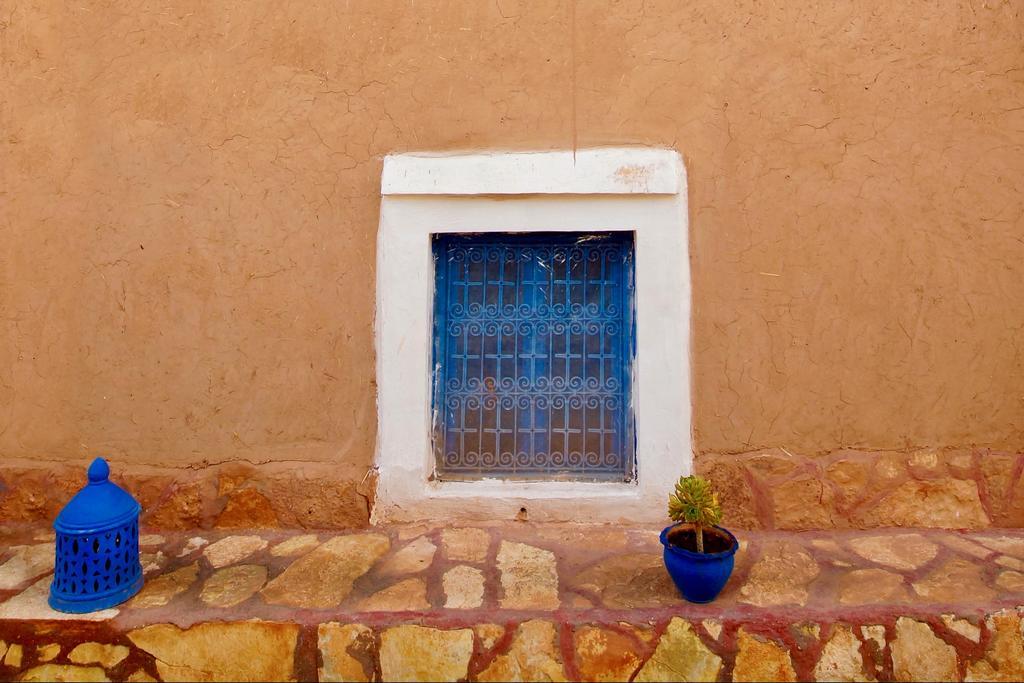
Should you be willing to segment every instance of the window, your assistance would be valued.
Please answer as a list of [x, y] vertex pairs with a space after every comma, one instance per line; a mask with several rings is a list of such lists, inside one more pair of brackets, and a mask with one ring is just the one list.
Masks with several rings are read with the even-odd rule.
[[629, 232], [466, 235], [446, 234], [433, 236], [435, 273], [433, 431], [436, 477], [445, 482], [490, 477], [527, 480], [628, 481], [634, 477], [634, 450], [631, 394], [633, 354], [633, 234]]
[[[690, 472], [692, 460], [689, 351], [690, 293], [685, 169], [677, 151], [645, 148], [605, 148], [557, 151], [390, 155], [384, 159], [376, 256], [377, 487], [371, 518], [374, 523], [424, 520], [471, 521], [519, 518], [548, 521], [657, 522], [664, 519], [664, 501], [678, 475]], [[582, 267], [599, 251], [618, 253], [602, 274]]]

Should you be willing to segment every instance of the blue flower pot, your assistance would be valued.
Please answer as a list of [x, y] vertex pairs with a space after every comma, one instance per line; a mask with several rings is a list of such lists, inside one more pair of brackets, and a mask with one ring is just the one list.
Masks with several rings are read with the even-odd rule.
[[[713, 601], [724, 587], [732, 573], [734, 565], [734, 556], [739, 546], [737, 539], [727, 530], [721, 527], [713, 527], [719, 532], [725, 535], [732, 543], [726, 551], [711, 553], [698, 553], [670, 544], [668, 537], [669, 532], [681, 525], [670, 525], [661, 532], [660, 539], [664, 549], [663, 554], [665, 566], [673, 581], [686, 600], [695, 603], [707, 603]], [[705, 544], [708, 535], [705, 531]]]

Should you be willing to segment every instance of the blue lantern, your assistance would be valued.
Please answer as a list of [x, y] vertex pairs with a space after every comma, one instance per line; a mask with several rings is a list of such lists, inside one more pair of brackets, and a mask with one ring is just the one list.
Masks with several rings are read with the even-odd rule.
[[58, 515], [54, 525], [56, 533], [56, 555], [54, 577], [51, 585], [49, 603], [55, 610], [71, 613], [84, 613], [103, 609], [122, 603], [139, 591], [144, 581], [139, 557], [138, 518], [141, 506], [130, 494], [109, 480], [109, 466], [103, 458], [96, 458], [88, 469], [89, 483], [71, 499]]

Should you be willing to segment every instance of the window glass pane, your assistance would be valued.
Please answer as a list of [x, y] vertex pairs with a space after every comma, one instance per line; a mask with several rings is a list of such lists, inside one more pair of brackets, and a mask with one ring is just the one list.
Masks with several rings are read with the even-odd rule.
[[437, 478], [449, 481], [485, 478], [593, 480], [632, 480], [634, 471], [634, 438], [630, 395], [634, 340], [633, 279], [633, 233], [624, 232], [435, 235], [433, 246], [436, 279], [434, 325], [434, 415], [433, 436]]

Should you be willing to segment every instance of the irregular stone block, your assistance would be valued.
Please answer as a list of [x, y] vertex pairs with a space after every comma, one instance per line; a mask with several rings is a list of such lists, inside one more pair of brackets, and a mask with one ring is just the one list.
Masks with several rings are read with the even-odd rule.
[[882, 625], [863, 625], [860, 630], [865, 640], [874, 642], [879, 653], [883, 651], [886, 645], [886, 628]]
[[388, 557], [376, 570], [376, 574], [382, 578], [388, 578], [407, 575], [424, 571], [432, 563], [436, 550], [435, 544], [426, 537], [422, 535]]
[[367, 497], [359, 493], [359, 481], [336, 479], [328, 471], [300, 477], [287, 472], [264, 475], [260, 482], [261, 490], [273, 504], [275, 513], [282, 528], [324, 529], [356, 529], [366, 527], [369, 522], [369, 506]]
[[833, 556], [842, 556], [846, 554], [836, 541], [829, 539], [813, 539], [811, 542], [811, 546], [818, 550]]
[[895, 681], [959, 681], [957, 655], [955, 649], [936, 636], [929, 625], [901, 616], [896, 623], [896, 636], [890, 647]]
[[1000, 526], [1018, 526], [1024, 518], [1019, 495], [1021, 486], [1020, 479], [1013, 485], [1017, 456], [1009, 454], [986, 452], [980, 454], [977, 467], [987, 494], [988, 500], [994, 521]]
[[959, 618], [952, 614], [942, 614], [941, 618], [946, 627], [954, 632], [975, 643], [980, 643], [981, 637], [981, 628], [972, 623], [968, 620]]
[[379, 611], [421, 611], [431, 609], [426, 596], [426, 584], [422, 578], [409, 578], [387, 587], [361, 600], [356, 606], [357, 610], [366, 612]]
[[387, 629], [381, 634], [380, 657], [382, 680], [399, 682], [412, 681], [452, 681], [466, 678], [474, 644], [473, 631], [469, 629], [443, 630], [412, 625], [404, 625]]
[[1014, 557], [1004, 556], [1000, 556], [995, 559], [995, 563], [1000, 566], [1019, 571], [1024, 570], [1024, 561], [1021, 560]]
[[832, 636], [824, 646], [814, 670], [815, 681], [875, 681], [874, 677], [865, 673], [863, 657], [861, 653], [861, 642], [847, 625], [836, 625], [833, 629]]
[[396, 524], [395, 528], [397, 532], [398, 540], [403, 543], [422, 535], [430, 531], [431, 526], [425, 523], [420, 522], [416, 523]]
[[218, 528], [239, 528], [243, 529], [266, 528], [276, 528], [280, 526], [279, 520], [269, 499], [255, 488], [242, 488], [234, 491], [230, 494], [223, 510], [214, 522], [214, 526]]
[[54, 659], [61, 651], [61, 645], [54, 643], [42, 645], [37, 648], [37, 660], [40, 662], [48, 662]]
[[195, 537], [189, 538], [176, 557], [181, 558], [187, 556], [193, 553], [197, 550], [209, 544], [208, 540], [202, 537], [197, 536]]
[[495, 624], [479, 624], [474, 627], [474, 631], [481, 644], [485, 650], [491, 650], [505, 634], [505, 627]]
[[[372, 680], [373, 631], [362, 624], [340, 624], [335, 622], [318, 625], [318, 647], [322, 664], [318, 669], [318, 680], [322, 682], [364, 682]], [[360, 653], [360, 657], [353, 656], [353, 652]]]
[[989, 536], [974, 537], [977, 542], [992, 550], [1022, 558], [1024, 558], [1024, 538], [1004, 536], [993, 537]]
[[27, 670], [21, 674], [18, 680], [23, 681], [53, 682], [57, 681], [68, 682], [95, 683], [106, 683], [110, 681], [102, 668], [81, 666], [53, 664], [45, 664]]
[[1021, 633], [1021, 621], [1019, 615], [1011, 611], [1002, 611], [991, 616], [985, 621], [991, 636], [983, 659], [968, 665], [964, 681], [1024, 681], [1024, 640]]
[[749, 634], [741, 627], [738, 632], [737, 647], [732, 678], [733, 682], [748, 681], [796, 681], [796, 676], [789, 651], [775, 643]]
[[441, 530], [441, 540], [445, 555], [449, 560], [460, 562], [483, 563], [486, 559], [490, 542], [490, 536], [486, 530], [475, 528], [453, 528]]
[[373, 564], [389, 550], [390, 542], [386, 536], [379, 534], [361, 534], [335, 537], [328, 540], [315, 550], [293, 562], [285, 571], [271, 581], [262, 589], [261, 594], [266, 602], [304, 608], [316, 608], [323, 609], [337, 607], [352, 590], [353, 582], [368, 571]]
[[816, 561], [799, 546], [791, 543], [781, 543], [768, 549], [759, 561], [752, 567], [749, 578], [740, 591], [740, 601], [746, 603], [762, 607], [788, 604], [801, 606], [806, 603], [808, 596], [808, 585], [820, 574], [820, 568]]
[[629, 543], [630, 539], [629, 534], [623, 529], [606, 524], [582, 522], [583, 523], [547, 523], [539, 525], [531, 529], [531, 540], [535, 542], [548, 541], [561, 545], [567, 545], [599, 547], [608, 551], [615, 551], [624, 549]]
[[695, 466], [698, 473], [714, 482], [719, 494], [724, 516], [730, 527], [740, 529], [760, 529], [763, 525], [757, 513], [757, 506], [754, 493], [745, 470], [735, 457], [731, 456], [718, 457], [705, 455], [697, 459]]
[[874, 471], [877, 479], [884, 483], [890, 483], [903, 477], [906, 472], [907, 459], [906, 455], [890, 453], [876, 455], [874, 459]]
[[105, 669], [114, 667], [128, 656], [130, 650], [126, 646], [120, 645], [103, 644], [94, 642], [86, 642], [78, 645], [69, 652], [68, 659], [75, 664], [98, 664]]
[[932, 571], [923, 579], [913, 583], [914, 591], [923, 598], [937, 603], [978, 602], [990, 601], [997, 594], [985, 581], [982, 567], [966, 560], [958, 558], [949, 561]]
[[119, 609], [113, 608], [82, 614], [71, 614], [57, 611], [50, 608], [47, 601], [52, 578], [48, 576], [37, 581], [22, 592], [0, 603], [0, 619], [9, 620], [34, 621], [105, 621], [113, 618], [119, 614]]
[[507, 653], [495, 657], [491, 664], [478, 675], [478, 681], [567, 681], [559, 650], [557, 627], [549, 621], [532, 620], [520, 624], [514, 633], [512, 643]]
[[1002, 590], [1012, 593], [1019, 593], [1024, 592], [1024, 573], [1010, 570], [1000, 572], [996, 580], [996, 586]]
[[184, 630], [172, 624], [151, 625], [129, 632], [128, 637], [136, 646], [155, 657], [158, 674], [163, 681], [265, 681], [269, 680], [292, 681], [295, 676], [294, 665], [295, 649], [299, 631], [299, 625], [265, 622], [236, 622], [232, 623], [201, 623]]
[[717, 641], [720, 639], [723, 627], [721, 622], [713, 619], [704, 619], [701, 623], [706, 631], [713, 639]]
[[654, 652], [638, 673], [634, 680], [638, 682], [704, 681], [717, 681], [722, 667], [722, 660], [705, 645], [689, 623], [679, 617], [673, 617], [659, 641]]
[[552, 610], [559, 608], [558, 579], [555, 555], [549, 551], [519, 543], [502, 541], [497, 556], [497, 562], [503, 594], [500, 602], [502, 609], [529, 609]]
[[777, 483], [780, 479], [792, 474], [805, 460], [783, 452], [761, 452], [749, 456], [742, 462], [748, 469], [760, 478]]
[[145, 575], [162, 570], [166, 564], [167, 559], [163, 552], [159, 551], [155, 553], [140, 553], [140, 563], [142, 567], [143, 574]]
[[[989, 508], [993, 513], [993, 521], [1002, 526], [1017, 528], [1024, 526], [1024, 476], [1020, 476], [1014, 482], [1005, 496], [1001, 497], [993, 497]], [[988, 460], [984, 456], [981, 461]], [[980, 467], [984, 470], [985, 464]]]
[[452, 609], [471, 609], [480, 607], [483, 601], [485, 582], [483, 572], [476, 568], [465, 565], [457, 565], [443, 574], [442, 585], [446, 598], [445, 607]]
[[204, 498], [211, 499], [214, 493], [211, 486], [194, 480], [193, 482], [176, 482], [171, 485], [171, 494], [155, 506], [144, 506], [141, 518], [142, 523], [149, 528], [168, 529], [195, 529], [204, 527]]
[[41, 467], [29, 467], [7, 468], [0, 470], [0, 520], [7, 522], [31, 522], [52, 521], [81, 485], [81, 469], [47, 463]]
[[212, 575], [205, 583], [199, 596], [200, 600], [207, 605], [224, 608], [233, 606], [241, 603], [253, 596], [266, 582], [268, 573], [266, 567], [259, 565], [237, 565], [219, 570]]
[[649, 608], [680, 604], [682, 600], [677, 589], [665, 569], [661, 555], [652, 553], [633, 553], [622, 555], [613, 555], [590, 566], [569, 580], [572, 588], [599, 595], [606, 607], [618, 609]]
[[976, 483], [972, 481], [959, 479], [942, 479], [930, 481], [907, 480], [875, 505], [862, 511], [860, 516], [861, 522], [875, 526], [936, 527], [957, 529], [966, 528], [984, 528], [989, 526], [989, 520], [981, 504]]
[[2, 662], [7, 666], [19, 669], [22, 664], [24, 649], [21, 644], [14, 643], [9, 646]]
[[839, 600], [841, 604], [848, 605], [882, 604], [895, 602], [902, 603], [909, 600], [910, 595], [903, 576], [883, 569], [860, 569], [845, 573], [839, 579]]
[[16, 551], [13, 556], [0, 566], [0, 590], [13, 590], [38, 577], [53, 571], [55, 558], [55, 543], [46, 543], [32, 546], [19, 546], [12, 549]]
[[637, 644], [635, 640], [618, 631], [600, 627], [587, 625], [576, 629], [574, 633], [574, 646], [578, 671], [583, 681], [628, 681], [640, 665], [642, 661], [637, 653]]
[[955, 534], [944, 534], [939, 537], [940, 542], [952, 549], [958, 552], [967, 554], [979, 559], [984, 559], [991, 555], [992, 551], [974, 542]]
[[778, 529], [799, 530], [833, 528], [837, 526], [833, 489], [826, 486], [820, 478], [810, 476], [793, 479], [770, 486], [774, 526]]
[[134, 608], [149, 608], [163, 606], [167, 604], [176, 596], [186, 591], [194, 583], [198, 576], [198, 563], [194, 562], [171, 573], [162, 575], [145, 583], [143, 587], [137, 595], [129, 601], [128, 606]]
[[313, 534], [306, 534], [289, 538], [275, 545], [270, 551], [271, 555], [277, 557], [291, 556], [304, 554], [316, 548], [319, 544], [319, 539], [317, 535]]
[[870, 474], [867, 464], [859, 460], [843, 459], [832, 463], [825, 470], [826, 477], [837, 485], [842, 494], [845, 501], [849, 503], [863, 496], [867, 490], [867, 482]]
[[266, 540], [258, 536], [231, 536], [224, 538], [209, 545], [204, 549], [203, 554], [212, 567], [221, 568], [239, 562], [254, 553], [265, 548], [269, 544]]
[[939, 468], [939, 455], [933, 450], [917, 451], [911, 455], [908, 464], [911, 471], [917, 476], [923, 476], [935, 473]]
[[873, 562], [904, 571], [917, 569], [933, 559], [938, 551], [938, 546], [917, 534], [897, 534], [860, 537], [852, 538], [849, 542], [858, 555]]

